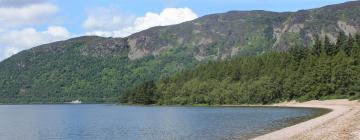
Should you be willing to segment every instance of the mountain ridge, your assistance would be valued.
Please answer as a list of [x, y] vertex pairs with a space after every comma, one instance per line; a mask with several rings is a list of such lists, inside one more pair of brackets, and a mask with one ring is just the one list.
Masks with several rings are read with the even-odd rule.
[[296, 12], [272, 12], [260, 10], [248, 11], [231, 11], [224, 13], [207, 15], [194, 20], [175, 25], [154, 27], [123, 38], [109, 38], [93, 36], [84, 36], [42, 45], [21, 52], [0, 62], [0, 95], [3, 99], [0, 103], [9, 100], [26, 100], [26, 102], [37, 102], [50, 101], [59, 102], [79, 99], [90, 101], [98, 101], [113, 100], [123, 92], [140, 84], [144, 81], [161, 79], [183, 69], [190, 68], [197, 64], [205, 61], [225, 59], [245, 55], [255, 55], [274, 50], [286, 50], [290, 47], [298, 45], [309, 46], [314, 42], [315, 35], [323, 38], [326, 34], [333, 42], [340, 31], [346, 34], [354, 34], [360, 30], [360, 1], [354, 1], [308, 10], [300, 10]]
[[[197, 25], [198, 21], [204, 20], [208, 20], [214, 18], [218, 18], [223, 15], [230, 16], [234, 16], [243, 17], [256, 15], [261, 14], [268, 16], [274, 16], [283, 14], [287, 16], [296, 16], [294, 17], [302, 16], [306, 13], [314, 11], [329, 10], [334, 10], [338, 11], [341, 10], [345, 10], [349, 8], [356, 8], [360, 5], [360, 1], [350, 1], [352, 2], [347, 2], [339, 4], [324, 6], [319, 8], [315, 8], [304, 10], [299, 10], [295, 12], [277, 12], [262, 10], [239, 11], [235, 10], [230, 11], [223, 13], [219, 13], [206, 15], [193, 20], [173, 25], [165, 26], [160, 26], [152, 27], [143, 31], [137, 32], [126, 37], [111, 37], [89, 36], [82, 36], [73, 38], [66, 40], [49, 43], [37, 46], [39, 47], [46, 46], [56, 46], [52, 44], [56, 44], [68, 41], [72, 42], [73, 41], [78, 41], [80, 42], [85, 41], [86, 43], [87, 38], [93, 38], [91, 39], [98, 38], [112, 40], [117, 40], [120, 42], [125, 41], [130, 47], [133, 46], [133, 51], [135, 54], [137, 48], [142, 45], [144, 46], [145, 43], [142, 43], [138, 45], [134, 45], [138, 42], [134, 42], [134, 39], [138, 39], [146, 43], [146, 36], [153, 35], [160, 35], [155, 33], [166, 28], [175, 28], [181, 25], [186, 26], [190, 26], [187, 24], [193, 24]], [[354, 35], [359, 29], [359, 25], [349, 25], [345, 22], [336, 23], [340, 26], [343, 25], [353, 29], [345, 30], [347, 29], [342, 29], [346, 34], [350, 34]], [[290, 27], [284, 27], [291, 31], [295, 31], [302, 30], [298, 28], [305, 28], [300, 25], [295, 24], [294, 26]], [[336, 37], [337, 32], [334, 34], [327, 34], [334, 42]], [[206, 40], [201, 40], [198, 42], [201, 46], [202, 43], [206, 43]], [[284, 46], [276, 46], [277, 41], [273, 46], [274, 47], [284, 48]], [[147, 53], [143, 49], [142, 53], [144, 54], [141, 58]], [[132, 59], [132, 55], [129, 55], [129, 58]], [[166, 45], [159, 48], [164, 47], [166, 50]], [[302, 19], [296, 19], [295, 21], [297, 21]], [[274, 31], [274, 34], [277, 34], [276, 31]], [[134, 57], [135, 60], [139, 57]], [[286, 49], [289, 46], [285, 46]], [[182, 42], [181, 40], [177, 42]], [[155, 46], [149, 45], [153, 47]], [[324, 34], [321, 35], [324, 36]], [[95, 41], [90, 41], [93, 42]], [[125, 45], [127, 44], [122, 44]], [[36, 48], [38, 47], [33, 47]]]

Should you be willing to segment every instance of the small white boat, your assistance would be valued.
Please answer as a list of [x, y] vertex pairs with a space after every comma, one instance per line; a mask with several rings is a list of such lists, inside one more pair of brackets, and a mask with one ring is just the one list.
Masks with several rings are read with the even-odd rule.
[[75, 101], [71, 101], [70, 103], [75, 104], [79, 104], [83, 103], [79, 100], [73, 100]]

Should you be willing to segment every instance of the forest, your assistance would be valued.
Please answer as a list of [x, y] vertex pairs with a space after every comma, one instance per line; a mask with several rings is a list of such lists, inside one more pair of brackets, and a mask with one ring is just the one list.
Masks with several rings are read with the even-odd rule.
[[34, 54], [32, 50], [25, 51], [21, 52], [10, 59], [4, 60], [0, 65], [0, 103], [60, 103], [69, 102], [75, 100], [80, 100], [87, 103], [101, 103], [108, 102], [112, 103], [117, 102], [118, 97], [129, 88], [131, 88], [143, 83], [143, 81], [150, 80], [156, 81], [163, 75], [170, 75], [179, 69], [190, 67], [196, 64], [192, 57], [179, 53], [174, 53], [170, 50], [165, 54], [159, 55], [155, 58], [154, 56], [148, 56], [140, 60], [136, 60], [132, 61], [127, 58], [127, 51], [122, 51], [121, 54], [115, 56], [99, 57], [87, 56], [81, 55], [81, 49], [84, 45], [73, 43], [69, 43], [69, 45], [59, 52], [45, 53]]
[[164, 77], [160, 80], [156, 82], [152, 81], [146, 81], [143, 84], [128, 91], [119, 98], [120, 102], [127, 104], [147, 104], [170, 105], [211, 105], [234, 104], [266, 104], [292, 100], [303, 101], [318, 99], [336, 99], [340, 98], [355, 99], [360, 99], [360, 36], [359, 32], [356, 36], [347, 35], [343, 32], [340, 32], [336, 40], [332, 41], [328, 36], [320, 37], [315, 37], [314, 42], [312, 46], [304, 46], [300, 44], [296, 44], [286, 51], [275, 51], [267, 52], [254, 56], [242, 56], [235, 58], [223, 60], [210, 61], [196, 66], [195, 68], [183, 70], [172, 76]]

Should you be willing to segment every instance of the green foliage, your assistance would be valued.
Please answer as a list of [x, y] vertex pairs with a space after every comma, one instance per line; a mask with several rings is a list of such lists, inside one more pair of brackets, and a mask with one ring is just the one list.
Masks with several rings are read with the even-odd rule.
[[169, 50], [157, 56], [147, 56], [140, 60], [129, 60], [127, 56], [127, 52], [116, 56], [96, 57], [88, 55], [79, 55], [82, 53], [78, 44], [69, 44], [64, 52], [56, 53], [49, 52], [43, 53], [35, 53], [31, 50], [24, 51], [17, 55], [0, 63], [0, 103], [61, 103], [79, 99], [84, 102], [117, 102], [120, 95], [129, 89], [131, 89], [143, 83], [143, 81], [153, 80], [157, 80], [161, 77], [170, 75], [182, 69], [195, 65], [196, 61], [182, 53], [175, 53], [176, 50]]
[[333, 54], [335, 54], [342, 49], [347, 50], [345, 49], [350, 48], [346, 46], [348, 45], [346, 41], [347, 41], [347, 39], [345, 33], [343, 31], [339, 32], [339, 36], [338, 34], [336, 45], [335, 45]]
[[331, 43], [329, 38], [326, 34], [324, 41], [324, 45], [325, 53], [328, 55], [334, 55], [337, 51], [336, 47], [334, 47], [332, 43]]
[[320, 41], [319, 36], [315, 36], [315, 41], [313, 47], [313, 55], [320, 56], [320, 54], [321, 54], [323, 50], [322, 46], [322, 42]]
[[[266, 104], [288, 100], [292, 100], [305, 101], [315, 99], [329, 99], [340, 98], [359, 99], [360, 95], [360, 51], [358, 41], [346, 36], [340, 37], [336, 44], [332, 45], [326, 36], [323, 44], [320, 40], [316, 40], [313, 48], [309, 49], [304, 46], [298, 46], [294, 47], [287, 52], [270, 52], [255, 56], [244, 56], [233, 59], [218, 61], [212, 61], [199, 65], [193, 69], [185, 70], [174, 75], [161, 80], [156, 84], [156, 90], [151, 99], [158, 99], [151, 103], [164, 104], [207, 104], [211, 105], [222, 104], [238, 104], [259, 103]], [[132, 98], [137, 94], [144, 95], [136, 89], [131, 96]], [[129, 100], [122, 102], [126, 103], [131, 103], [138, 99]], [[344, 47], [349, 44], [353, 47]], [[129, 98], [126, 94], [124, 98]]]
[[143, 104], [147, 105], [150, 104], [154, 104], [156, 100], [155, 96], [156, 86], [154, 82], [155, 81], [149, 81], [145, 82], [141, 85], [137, 87], [133, 90], [127, 92], [123, 94], [121, 98], [121, 102], [126, 102], [132, 104]]

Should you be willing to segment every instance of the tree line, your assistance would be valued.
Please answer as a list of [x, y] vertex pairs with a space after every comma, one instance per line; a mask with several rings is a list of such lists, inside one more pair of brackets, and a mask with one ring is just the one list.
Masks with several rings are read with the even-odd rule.
[[312, 46], [305, 46], [298, 44], [285, 51], [273, 51], [254, 56], [243, 56], [231, 59], [215, 61], [210, 61], [204, 64], [200, 64], [192, 69], [183, 70], [170, 77], [163, 77], [159, 82], [149, 81], [133, 89], [128, 91], [120, 97], [120, 102], [131, 104], [148, 104], [171, 105], [202, 104], [212, 105], [231, 104], [251, 104], [256, 103], [267, 104], [277, 102], [292, 100], [303, 101], [317, 99], [332, 99], [337, 98], [360, 99], [360, 36], [359, 32], [356, 36], [347, 35], [343, 32], [340, 32], [335, 42], [327, 36], [322, 37], [314, 36], [314, 42]]

